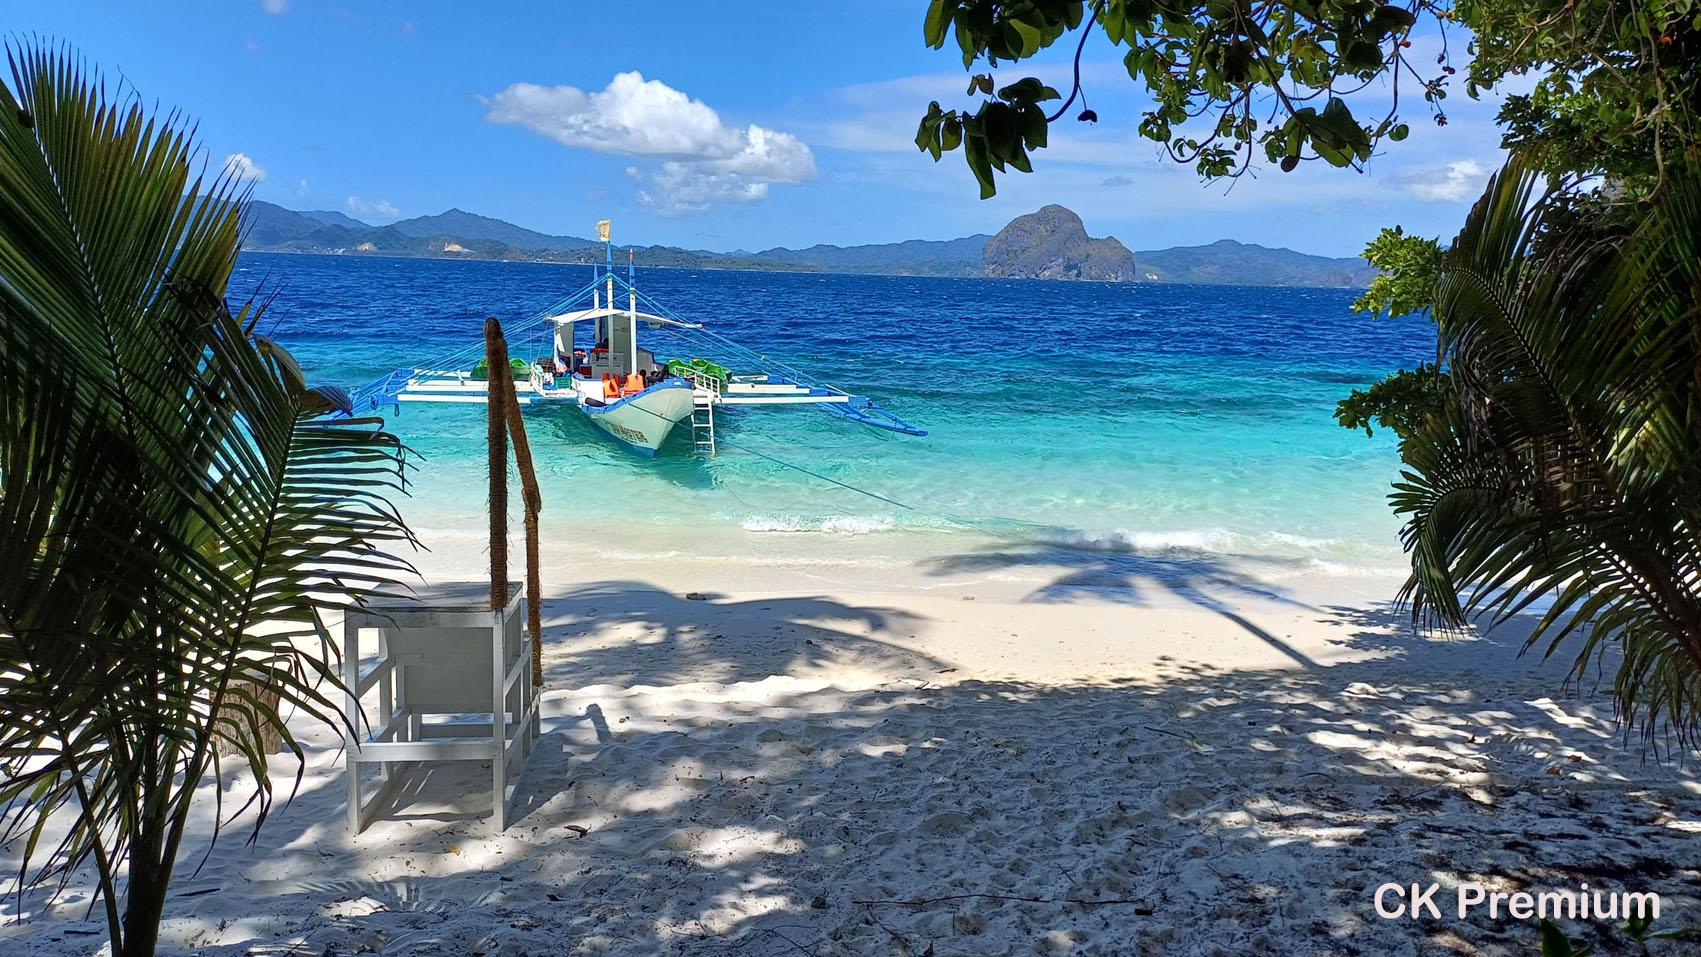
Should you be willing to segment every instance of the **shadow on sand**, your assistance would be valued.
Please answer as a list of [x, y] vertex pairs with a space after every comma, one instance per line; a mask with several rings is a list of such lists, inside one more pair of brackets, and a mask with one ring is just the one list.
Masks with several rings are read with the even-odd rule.
[[[1385, 655], [1321, 668], [1231, 671], [1169, 663], [1155, 676], [1047, 687], [1023, 682], [892, 683], [854, 690], [798, 682], [828, 652], [864, 657], [895, 674], [942, 664], [896, 646], [917, 621], [896, 609], [850, 606], [820, 597], [745, 602], [684, 600], [638, 582], [614, 582], [562, 593], [549, 601], [545, 735], [521, 782], [519, 820], [498, 840], [482, 819], [484, 771], [471, 764], [420, 772], [382, 828], [352, 839], [344, 830], [335, 743], [321, 741], [303, 794], [276, 813], [252, 848], [226, 840], [197, 878], [186, 868], [169, 906], [164, 953], [233, 957], [252, 954], [881, 954], [1531, 954], [1540, 947], [1533, 925], [1511, 920], [1378, 921], [1370, 897], [1381, 882], [1491, 880], [1499, 888], [1599, 886], [1660, 892], [1678, 923], [1694, 923], [1701, 896], [1693, 833], [1671, 823], [1697, 819], [1696, 780], [1683, 768], [1643, 766], [1598, 701], [1542, 696], [1511, 654], [1515, 638], [1441, 645], [1382, 610], [1318, 609], [1342, 646]], [[58, 955], [95, 950], [99, 925], [69, 906], [3, 933], [0, 950]], [[1114, 557], [1100, 566], [1138, 585], [1161, 576], [1167, 588], [1251, 589], [1224, 571]], [[593, 653], [570, 653], [571, 636], [595, 624], [631, 634]], [[1426, 672], [1388, 658], [1459, 651]], [[1598, 938], [1605, 923], [1575, 922], [1573, 934]]]
[[1310, 609], [1308, 605], [1290, 598], [1284, 590], [1261, 579], [1248, 569], [1263, 567], [1291, 567], [1298, 562], [1259, 556], [1238, 556], [1177, 549], [1154, 554], [1126, 544], [1036, 542], [1009, 547], [989, 547], [985, 550], [933, 559], [926, 567], [935, 576], [1016, 568], [1059, 569], [1059, 575], [1024, 598], [1026, 602], [1063, 603], [1086, 599], [1142, 606], [1152, 605], [1156, 593], [1168, 594], [1215, 613], [1279, 651], [1304, 668], [1317, 668], [1317, 663], [1236, 610], [1238, 602], [1254, 600]]

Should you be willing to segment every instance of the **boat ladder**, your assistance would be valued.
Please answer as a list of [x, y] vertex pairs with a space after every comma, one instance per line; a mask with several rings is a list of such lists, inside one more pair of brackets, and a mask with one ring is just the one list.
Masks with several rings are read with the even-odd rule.
[[694, 446], [699, 452], [705, 452], [712, 458], [716, 453], [716, 448], [713, 401], [706, 397], [698, 396], [694, 401], [691, 421]]

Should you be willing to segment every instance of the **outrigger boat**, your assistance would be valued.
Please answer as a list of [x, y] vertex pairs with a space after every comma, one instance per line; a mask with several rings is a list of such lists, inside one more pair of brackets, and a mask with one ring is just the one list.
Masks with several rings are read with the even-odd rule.
[[[865, 398], [820, 382], [677, 315], [637, 289], [631, 255], [624, 279], [614, 271], [607, 221], [598, 223], [599, 238], [606, 244], [605, 264], [593, 267], [592, 282], [505, 333], [510, 343], [537, 342], [536, 356], [512, 359], [516, 396], [520, 405], [572, 404], [607, 435], [633, 452], [652, 457], [678, 424], [689, 420], [695, 450], [714, 455], [716, 409], [746, 405], [808, 405], [870, 427], [917, 436], [927, 434]], [[436, 362], [403, 368], [352, 393], [356, 413], [409, 402], [486, 403], [488, 378], [481, 343]], [[638, 342], [639, 325], [661, 332], [684, 349], [665, 362]], [[578, 333], [581, 326], [590, 331], [584, 343]]]

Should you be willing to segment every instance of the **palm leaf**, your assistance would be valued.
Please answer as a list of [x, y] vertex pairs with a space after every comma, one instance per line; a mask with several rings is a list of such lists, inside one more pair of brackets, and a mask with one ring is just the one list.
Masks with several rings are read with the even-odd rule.
[[1391, 499], [1408, 521], [1404, 535], [1414, 568], [1405, 593], [1415, 611], [1457, 625], [1479, 610], [1502, 620], [1547, 602], [1529, 642], [1551, 655], [1575, 638], [1574, 674], [1616, 648], [1621, 654], [1613, 691], [1623, 715], [1648, 731], [1665, 722], [1688, 739], [1701, 717], [1701, 546], [1695, 533], [1701, 513], [1701, 346], [1697, 236], [1701, 234], [1701, 181], [1692, 169], [1633, 230], [1610, 239], [1569, 229], [1562, 196], [1516, 158], [1492, 179], [1445, 258], [1435, 306], [1440, 358], [1452, 371], [1457, 393], [1452, 408], [1402, 447], [1408, 468]]
[[[241, 186], [227, 176], [193, 176], [194, 146], [176, 116], [149, 118], [133, 94], [109, 97], [101, 82], [64, 51], [7, 47], [12, 83], [0, 85], [0, 386], [7, 398], [0, 426], [0, 803], [6, 833], [24, 837], [24, 875], [31, 880], [61, 878], [91, 859], [99, 870], [114, 953], [149, 954], [197, 784], [216, 764], [219, 739], [245, 756], [256, 785], [257, 821], [263, 821], [273, 792], [261, 730], [281, 727], [287, 747], [301, 753], [278, 714], [285, 706], [327, 722], [341, 722], [341, 688], [317, 641], [324, 618], [412, 570], [388, 550], [414, 542], [386, 495], [401, 488], [403, 449], [378, 421], [321, 418], [347, 402], [340, 390], [309, 387], [286, 350], [251, 333], [260, 310], [251, 304], [233, 315], [222, 301], [240, 239]], [[62, 844], [43, 847], [44, 822], [62, 812], [73, 822]], [[122, 911], [116, 881], [128, 872]]]

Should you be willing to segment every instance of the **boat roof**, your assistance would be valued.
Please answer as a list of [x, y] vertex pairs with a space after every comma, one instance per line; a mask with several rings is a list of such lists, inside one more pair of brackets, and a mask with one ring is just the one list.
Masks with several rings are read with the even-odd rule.
[[665, 326], [689, 329], [703, 329], [701, 324], [689, 323], [649, 313], [633, 311], [626, 309], [604, 307], [547, 316], [545, 320], [560, 325], [610, 317], [632, 317], [645, 322], [653, 327]]

